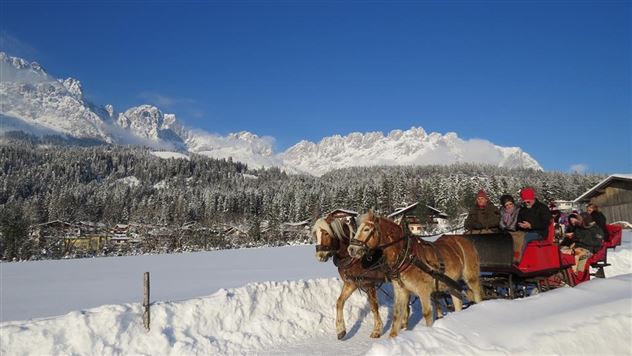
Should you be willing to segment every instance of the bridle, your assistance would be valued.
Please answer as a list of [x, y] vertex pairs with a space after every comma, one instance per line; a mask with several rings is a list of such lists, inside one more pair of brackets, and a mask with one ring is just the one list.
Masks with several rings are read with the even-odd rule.
[[[371, 220], [365, 220], [360, 226], [355, 236], [348, 242], [352, 246], [357, 246], [365, 252], [371, 250], [368, 245], [372, 238], [377, 236], [378, 240], [378, 246], [374, 247], [373, 250], [383, 249], [389, 247], [406, 239], [408, 235], [404, 234], [401, 238], [379, 245], [382, 234], [377, 224]], [[364, 241], [358, 239], [357, 236], [363, 229], [364, 225], [370, 225], [371, 229], [368, 234]], [[374, 234], [377, 230], [378, 235]]]
[[[318, 229], [321, 235], [327, 233], [333, 242], [328, 246], [321, 245], [321, 239], [317, 234], [317, 240], [316, 251], [321, 252], [336, 253], [339, 249], [341, 240], [350, 244], [350, 236], [354, 235], [355, 220], [343, 223], [340, 219], [329, 217], [322, 222], [327, 224], [330, 230], [320, 227]], [[349, 236], [345, 233], [344, 226], [346, 226], [349, 230]]]
[[[337, 252], [340, 247], [340, 243], [338, 237], [336, 236], [332, 236], [330, 235], [332, 242], [329, 246], [325, 246], [321, 244], [319, 240], [317, 246], [316, 247], [316, 251], [319, 252], [324, 252], [333, 253]], [[320, 228], [320, 233], [321, 235], [326, 233], [329, 234], [329, 232], [324, 229]], [[317, 239], [320, 240], [321, 239], [319, 238]]]

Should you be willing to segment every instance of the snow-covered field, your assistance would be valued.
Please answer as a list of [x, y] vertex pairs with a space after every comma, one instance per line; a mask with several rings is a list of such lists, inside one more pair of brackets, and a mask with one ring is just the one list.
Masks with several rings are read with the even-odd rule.
[[[387, 355], [415, 354], [504, 355], [512, 354], [601, 355], [631, 355], [632, 344], [632, 231], [624, 231], [624, 244], [608, 254], [607, 279], [594, 279], [575, 288], [562, 288], [523, 299], [486, 301], [458, 313], [450, 314], [429, 328], [422, 323], [418, 302], [414, 303], [410, 329], [393, 340], [385, 336], [377, 340], [368, 338], [373, 322], [364, 294], [356, 293], [350, 298], [345, 309], [348, 335], [344, 341], [336, 340], [334, 324], [334, 305], [341, 286], [332, 263], [316, 263], [311, 246], [235, 250], [172, 255], [127, 257], [0, 264], [1, 289], [0, 355], [108, 355], [131, 354], [156, 355], [264, 354]], [[152, 330], [145, 332], [141, 317], [142, 271], [152, 272]], [[391, 287], [380, 292], [380, 309], [385, 325], [385, 334], [390, 326]]]

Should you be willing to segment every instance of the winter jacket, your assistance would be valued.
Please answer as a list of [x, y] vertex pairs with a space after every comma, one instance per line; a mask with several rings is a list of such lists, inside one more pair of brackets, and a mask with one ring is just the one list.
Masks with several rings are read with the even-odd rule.
[[608, 241], [608, 230], [606, 226], [606, 218], [604, 214], [602, 212], [598, 211], [594, 211], [591, 213], [591, 217], [598, 227], [599, 226], [604, 234], [604, 239]]
[[500, 229], [507, 231], [516, 231], [516, 226], [518, 215], [520, 209], [516, 205], [510, 213], [505, 207], [501, 207], [500, 212], [500, 218], [499, 225]]
[[574, 233], [575, 234], [572, 240], [575, 244], [575, 247], [579, 247], [584, 248], [593, 252], [598, 251], [601, 247], [604, 235], [603, 230], [593, 222], [587, 227], [577, 227]]
[[470, 210], [465, 222], [464, 226], [466, 230], [472, 230], [489, 229], [498, 228], [500, 219], [500, 215], [498, 209], [492, 203], [488, 202], [484, 207], [480, 207], [475, 204]]
[[552, 218], [549, 208], [543, 203], [536, 199], [532, 207], [528, 208], [523, 204], [519, 211], [517, 221], [519, 223], [525, 221], [531, 223], [531, 229], [524, 229], [516, 225], [517, 229], [523, 231], [533, 231], [539, 234], [542, 240], [546, 239], [548, 232], [548, 228]]

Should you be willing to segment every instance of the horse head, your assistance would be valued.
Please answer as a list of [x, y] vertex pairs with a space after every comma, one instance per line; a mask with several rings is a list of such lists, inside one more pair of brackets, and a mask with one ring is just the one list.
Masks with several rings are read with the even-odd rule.
[[368, 253], [371, 250], [378, 248], [380, 243], [380, 217], [375, 216], [373, 212], [369, 212], [360, 217], [360, 224], [354, 236], [350, 241], [348, 249], [349, 254], [354, 258], [361, 257]]
[[319, 218], [315, 223], [312, 229], [312, 235], [316, 243], [316, 258], [321, 262], [326, 262], [330, 258], [338, 253], [345, 256], [347, 253], [346, 249], [350, 237], [354, 234], [355, 220], [353, 217], [334, 218], [329, 216], [327, 217]]
[[405, 238], [402, 228], [396, 223], [389, 219], [377, 216], [372, 211], [361, 216], [360, 220], [360, 224], [356, 233], [351, 241], [348, 250], [349, 254], [355, 258], [364, 256], [368, 254], [375, 255], [376, 253], [381, 255], [384, 249], [401, 241]]

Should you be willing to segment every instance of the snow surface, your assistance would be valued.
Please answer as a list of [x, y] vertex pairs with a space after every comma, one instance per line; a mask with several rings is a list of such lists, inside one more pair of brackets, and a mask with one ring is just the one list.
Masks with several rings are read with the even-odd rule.
[[126, 184], [131, 187], [136, 187], [140, 185], [141, 183], [139, 179], [134, 176], [128, 176], [123, 178], [117, 179], [117, 182], [121, 183]]
[[[138, 354], [148, 355], [233, 354], [294, 355], [298, 354], [391, 355], [411, 354], [506, 355], [631, 355], [632, 346], [632, 231], [626, 230], [622, 247], [609, 252], [608, 260], [613, 265], [606, 268], [607, 279], [594, 279], [575, 288], [562, 288], [523, 299], [485, 301], [458, 313], [451, 313], [428, 328], [422, 323], [418, 302], [414, 303], [410, 329], [393, 340], [385, 336], [377, 340], [368, 338], [373, 322], [364, 294], [356, 292], [348, 301], [345, 310], [348, 335], [344, 341], [336, 340], [334, 324], [334, 305], [341, 287], [333, 264], [315, 262], [313, 246], [304, 246], [234, 250], [186, 254], [11, 263], [0, 264], [2, 281], [1, 298], [0, 355], [56, 355], [60, 354], [103, 355]], [[150, 271], [152, 278], [152, 322], [150, 331], [145, 331], [141, 319], [142, 271]], [[380, 292], [380, 308], [386, 331], [390, 326], [391, 286], [384, 286]]]
[[177, 159], [181, 159], [190, 160], [189, 156], [186, 155], [178, 152], [164, 151], [155, 151], [151, 152], [151, 154], [157, 157], [164, 159], [171, 159], [169, 158]]

